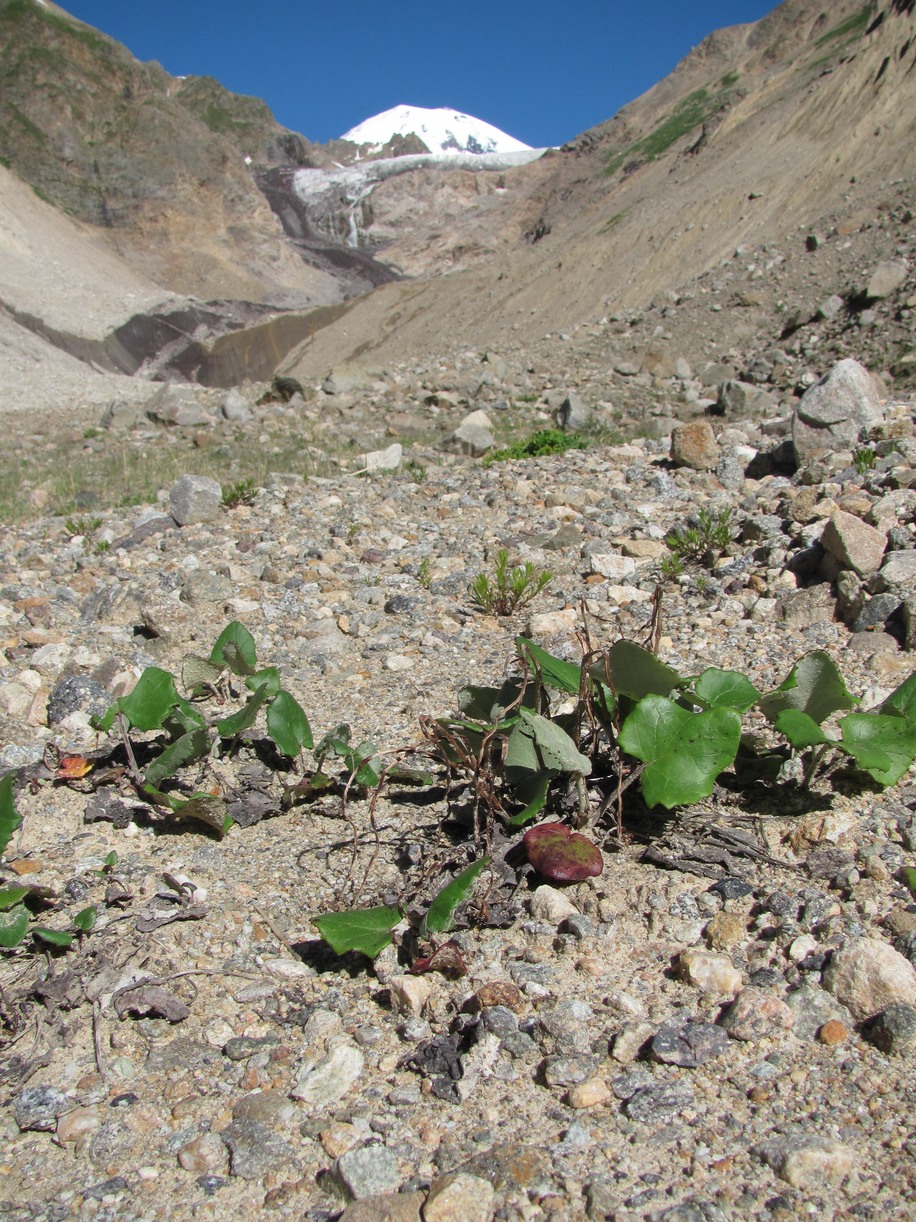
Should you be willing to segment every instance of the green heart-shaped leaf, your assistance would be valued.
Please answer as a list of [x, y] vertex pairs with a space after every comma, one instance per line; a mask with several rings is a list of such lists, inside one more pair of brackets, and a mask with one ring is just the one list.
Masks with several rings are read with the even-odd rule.
[[640, 780], [643, 796], [650, 807], [659, 804], [667, 808], [694, 803], [711, 793], [717, 776], [734, 761], [740, 740], [741, 722], [738, 714], [728, 709], [713, 709], [698, 713], [692, 713], [664, 697], [651, 695], [640, 701], [621, 727], [618, 743], [624, 751], [646, 763]]
[[825, 651], [813, 651], [799, 660], [779, 687], [760, 698], [759, 706], [769, 720], [774, 723], [781, 712], [787, 709], [798, 709], [808, 714], [819, 725], [834, 712], [854, 707], [855, 702], [850, 694], [838, 669], [830, 656]]
[[843, 745], [859, 766], [883, 786], [893, 785], [907, 772], [916, 754], [916, 722], [906, 717], [877, 714], [854, 714], [847, 716], [840, 721]]
[[321, 936], [337, 954], [341, 955], [349, 951], [357, 951], [373, 959], [392, 941], [391, 931], [403, 917], [399, 907], [382, 906], [321, 915], [313, 918], [313, 923], [318, 929]]

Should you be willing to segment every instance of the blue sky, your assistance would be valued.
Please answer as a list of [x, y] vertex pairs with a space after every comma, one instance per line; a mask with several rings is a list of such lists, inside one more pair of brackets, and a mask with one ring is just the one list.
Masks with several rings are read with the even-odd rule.
[[364, 119], [400, 103], [429, 107], [448, 106], [469, 113], [536, 147], [559, 144], [607, 118], [666, 75], [703, 36], [720, 27], [759, 19], [775, 6], [775, 0], [570, 0], [407, 0], [221, 0], [64, 0], [64, 9], [126, 45], [139, 60], [158, 60], [171, 75], [211, 75], [232, 91], [264, 98], [280, 123], [319, 143], [332, 139]]

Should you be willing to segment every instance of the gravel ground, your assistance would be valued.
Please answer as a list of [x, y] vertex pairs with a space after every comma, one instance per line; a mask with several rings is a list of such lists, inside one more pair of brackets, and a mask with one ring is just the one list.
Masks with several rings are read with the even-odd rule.
[[[153, 663], [179, 673], [187, 653], [206, 654], [227, 621], [239, 618], [307, 712], [316, 737], [344, 721], [383, 752], [419, 742], [419, 718], [453, 713], [461, 686], [502, 680], [521, 630], [564, 657], [577, 658], [583, 626], [596, 644], [648, 635], [666, 533], [702, 508], [732, 511], [734, 542], [713, 568], [663, 583], [660, 656], [687, 674], [711, 665], [742, 669], [765, 691], [806, 651], [828, 649], [855, 694], [874, 704], [913, 670], [899, 615], [853, 630], [835, 614], [837, 588], [827, 583], [819, 533], [837, 509], [880, 524], [893, 550], [912, 548], [910, 407], [888, 405], [893, 437], [865, 476], [840, 456], [795, 477], [744, 474], [752, 455], [778, 443], [766, 421], [732, 421], [718, 431], [715, 472], [671, 463], [667, 438], [486, 467], [415, 446], [413, 472], [311, 479], [275, 473], [252, 503], [179, 527], [166, 512], [177, 504], [100, 513], [86, 536], [72, 536], [57, 517], [5, 527], [0, 545], [0, 764], [14, 773], [21, 824], [6, 852], [5, 876], [49, 888], [44, 923], [62, 929], [90, 903], [100, 920], [81, 946], [64, 953], [7, 950], [0, 971], [4, 1050], [0, 1216], [18, 1219], [238, 1217], [488, 1219], [902, 1218], [912, 1216], [916, 910], [900, 875], [916, 851], [916, 790], [905, 781], [884, 793], [839, 777], [806, 793], [787, 781], [760, 794], [717, 788], [707, 802], [666, 817], [628, 802], [622, 842], [605, 820], [592, 830], [605, 849], [602, 876], [559, 889], [518, 868], [512, 838], [497, 838], [487, 909], [471, 908], [454, 936], [468, 973], [409, 975], [407, 950], [336, 957], [309, 918], [354, 902], [381, 903], [409, 893], [429, 898], [444, 876], [474, 856], [470, 837], [449, 820], [444, 795], [386, 788], [372, 813], [366, 799], [329, 796], [279, 812], [282, 779], [250, 748], [200, 767], [191, 784], [278, 812], [217, 837], [137, 805], [88, 822], [116, 792], [111, 785], [27, 783], [50, 740], [67, 752], [105, 749], [87, 718]], [[467, 586], [501, 548], [555, 574], [546, 591], [515, 617], [488, 616], [472, 605]], [[144, 984], [161, 992], [132, 998], [124, 991]]]

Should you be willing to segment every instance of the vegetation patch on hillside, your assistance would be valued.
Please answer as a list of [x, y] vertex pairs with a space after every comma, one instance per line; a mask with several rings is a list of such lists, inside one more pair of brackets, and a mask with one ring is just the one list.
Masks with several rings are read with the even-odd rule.
[[732, 89], [739, 79], [736, 71], [723, 76], [714, 92], [705, 87], [695, 90], [683, 98], [677, 105], [649, 134], [625, 148], [612, 150], [607, 159], [604, 173], [610, 176], [626, 164], [634, 162], [640, 164], [656, 159], [677, 141], [699, 126], [728, 103]]

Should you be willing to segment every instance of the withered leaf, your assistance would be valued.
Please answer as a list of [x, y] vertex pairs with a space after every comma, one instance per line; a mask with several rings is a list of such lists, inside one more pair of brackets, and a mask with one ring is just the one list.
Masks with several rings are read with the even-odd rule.
[[410, 970], [412, 974], [421, 974], [431, 971], [437, 971], [449, 979], [458, 979], [468, 974], [468, 970], [458, 945], [455, 941], [450, 939], [428, 956], [419, 958], [412, 964]]
[[190, 1009], [183, 1001], [160, 986], [152, 985], [142, 985], [117, 994], [113, 1000], [114, 1007], [120, 1019], [128, 1015], [140, 1017], [151, 1016], [164, 1018], [170, 1022], [175, 1023], [186, 1019], [190, 1014]]
[[184, 907], [176, 907], [168, 909], [146, 910], [138, 916], [135, 922], [135, 929], [140, 932], [149, 932], [175, 921], [200, 919], [207, 915], [208, 907], [203, 904]]

